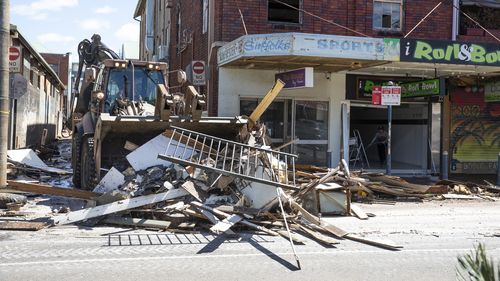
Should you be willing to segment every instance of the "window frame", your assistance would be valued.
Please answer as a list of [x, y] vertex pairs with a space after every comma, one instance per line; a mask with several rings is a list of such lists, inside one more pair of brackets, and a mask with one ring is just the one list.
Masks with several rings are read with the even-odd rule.
[[274, 1], [272, 0], [267, 0], [267, 4], [266, 9], [267, 9], [267, 13], [266, 17], [267, 23], [271, 24], [282, 25], [287, 25], [298, 26], [303, 24], [303, 14], [302, 10], [303, 8], [304, 0], [298, 0], [299, 2], [299, 7], [300, 11], [298, 11], [299, 15], [299, 19], [298, 23], [294, 22], [281, 21], [273, 20], [269, 20], [269, 7], [270, 1]]
[[[403, 27], [404, 17], [403, 19], [403, 14], [404, 0], [373, 0], [372, 7], [372, 26], [373, 30], [384, 31], [402, 31]], [[399, 4], [400, 8], [399, 14], [400, 20], [399, 28], [395, 28], [391, 27], [389, 28], [381, 26], [382, 27], [376, 27], [375, 24], [374, 20], [375, 10], [375, 3], [377, 2], [384, 4], [383, 3], [395, 4]], [[392, 23], [391, 21], [391, 25], [392, 27]]]

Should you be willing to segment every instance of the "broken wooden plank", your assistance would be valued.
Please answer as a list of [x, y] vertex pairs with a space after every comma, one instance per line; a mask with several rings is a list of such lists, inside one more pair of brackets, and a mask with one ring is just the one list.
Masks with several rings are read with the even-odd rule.
[[112, 216], [114, 217], [109, 217], [105, 218], [102, 222], [104, 223], [123, 226], [127, 226], [140, 227], [150, 228], [167, 229], [171, 225], [171, 221], [165, 221], [149, 219], [137, 218], [124, 217], [120, 217]]
[[92, 218], [127, 210], [172, 199], [184, 196], [189, 194], [183, 189], [171, 189], [169, 191], [157, 194], [153, 194], [122, 200], [99, 206], [84, 209], [53, 217], [52, 220], [53, 225], [61, 225], [73, 223]]
[[289, 198], [287, 198], [292, 208], [301, 213], [304, 219], [318, 226], [319, 226], [328, 232], [338, 237], [343, 237], [349, 233], [339, 228], [324, 221], [322, 221], [317, 217], [311, 214], [296, 202], [293, 200]]
[[305, 244], [305, 241], [299, 237], [300, 236], [295, 234], [291, 232], [290, 233], [291, 237], [289, 236], [287, 231], [285, 230], [276, 230], [276, 232], [280, 234], [283, 237], [287, 239], [291, 239], [292, 240], [294, 244]]
[[[255, 229], [262, 231], [271, 235], [278, 236], [281, 234], [263, 227], [255, 224], [243, 219], [239, 222], [241, 223]], [[216, 209], [212, 208], [201, 203], [196, 201], [192, 201], [191, 204], [201, 208], [203, 208], [221, 216], [225, 217], [229, 217], [231, 215], [226, 213], [225, 213]]]
[[208, 196], [208, 194], [200, 188], [197, 186], [191, 181], [187, 181], [180, 186], [184, 189], [195, 198], [199, 201], [202, 202], [204, 202]]
[[354, 241], [360, 242], [366, 244], [382, 248], [395, 251], [399, 251], [403, 246], [393, 243], [395, 242], [384, 240], [379, 240], [371, 239], [354, 235], [353, 234], [349, 234], [343, 237], [345, 238]]
[[430, 186], [426, 193], [435, 194], [444, 194], [448, 193], [448, 186], [446, 185], [434, 185]]
[[446, 199], [455, 199], [470, 200], [474, 200], [481, 199], [480, 197], [473, 195], [455, 194], [442, 194], [441, 196]]
[[[201, 208], [197, 207], [199, 208], [196, 208], [196, 211], [200, 212], [201, 214], [213, 224], [215, 225], [220, 222], [219, 218], [217, 218], [214, 214], [209, 211], [205, 209]], [[235, 233], [230, 229], [225, 232], [225, 233], [231, 235], [235, 235]]]
[[255, 124], [260, 118], [262, 115], [267, 109], [272, 102], [280, 92], [286, 84], [282, 81], [283, 80], [277, 79], [273, 87], [264, 97], [262, 101], [261, 101], [250, 115], [249, 118], [249, 129], [252, 129]]
[[320, 242], [328, 245], [332, 245], [339, 244], [339, 242], [333, 238], [329, 237], [318, 232], [308, 228], [300, 224], [299, 223], [300, 230], [304, 232], [311, 237], [316, 240]]
[[351, 203], [351, 210], [354, 215], [360, 219], [364, 220], [368, 219], [368, 215], [357, 205]]
[[312, 179], [319, 179], [320, 177], [316, 175], [309, 173], [301, 171], [296, 171], [295, 176], [298, 177], [304, 177]]
[[243, 218], [238, 215], [234, 214], [233, 214], [221, 221], [216, 224], [210, 228], [210, 232], [211, 231], [218, 234], [224, 233], [237, 223], [241, 221]]
[[1, 222], [0, 223], [0, 230], [10, 230], [31, 231], [37, 231], [46, 227], [47, 227], [47, 224], [43, 222], [20, 221], [3, 221]]
[[100, 196], [102, 194], [93, 192], [81, 190], [65, 188], [54, 187], [49, 185], [29, 183], [14, 181], [8, 181], [8, 188], [19, 191], [27, 192], [36, 194], [53, 195], [57, 196], [68, 197], [91, 200], [95, 198]]
[[241, 206], [221, 205], [216, 207], [214, 208], [216, 209], [225, 212], [230, 213], [234, 213], [243, 214], [247, 215], [256, 216], [262, 213], [261, 209], [245, 207]]
[[425, 193], [428, 191], [429, 187], [428, 185], [424, 185], [408, 183], [408, 182], [400, 178], [397, 178], [385, 175], [362, 175], [360, 176], [365, 177], [373, 181], [383, 182], [384, 183], [393, 186], [404, 188], [406, 191], [416, 193]]

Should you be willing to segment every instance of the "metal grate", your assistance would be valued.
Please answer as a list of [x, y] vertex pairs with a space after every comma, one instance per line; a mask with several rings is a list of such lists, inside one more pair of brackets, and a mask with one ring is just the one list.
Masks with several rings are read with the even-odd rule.
[[[297, 155], [287, 153], [248, 145], [172, 126], [172, 130], [167, 130], [165, 134], [170, 138], [165, 154], [159, 154], [159, 158], [179, 164], [192, 166], [214, 171], [221, 174], [229, 176], [233, 176], [252, 181], [281, 187], [287, 189], [298, 189], [295, 185], [295, 163]], [[265, 167], [273, 167], [271, 170]], [[264, 167], [263, 163], [268, 164]]]

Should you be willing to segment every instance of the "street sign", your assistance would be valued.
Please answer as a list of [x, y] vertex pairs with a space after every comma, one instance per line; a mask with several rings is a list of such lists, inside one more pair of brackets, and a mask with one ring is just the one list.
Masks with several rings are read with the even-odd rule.
[[206, 71], [205, 66], [205, 62], [203, 61], [193, 61], [192, 64], [192, 69], [193, 79], [192, 84], [195, 85], [204, 85], [206, 84], [205, 73]]
[[9, 71], [12, 72], [20, 72], [21, 70], [21, 54], [20, 47], [15, 46], [11, 46], [9, 49]]
[[381, 104], [384, 105], [394, 105], [398, 106], [400, 105], [401, 97], [401, 87], [399, 86], [382, 86], [381, 89], [382, 90], [381, 97]]

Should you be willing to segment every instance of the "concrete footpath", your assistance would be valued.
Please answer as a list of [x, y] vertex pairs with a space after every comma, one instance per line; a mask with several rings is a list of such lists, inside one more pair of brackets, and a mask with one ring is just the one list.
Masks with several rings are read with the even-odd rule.
[[448, 200], [419, 203], [397, 203], [393, 205], [375, 205], [359, 204], [365, 212], [377, 215], [364, 221], [351, 217], [322, 218], [335, 225], [360, 236], [394, 241], [404, 247], [401, 251], [390, 251], [342, 239], [336, 247], [326, 248], [310, 240], [296, 247], [303, 270], [297, 270], [290, 246], [286, 239], [248, 233], [242, 234], [240, 238], [217, 237], [211, 234], [169, 234], [144, 230], [132, 230], [124, 228], [104, 227], [91, 228], [74, 226], [55, 227], [35, 232], [0, 231], [0, 280], [456, 280], [457, 255], [469, 252], [477, 242], [484, 242], [490, 255], [500, 259], [500, 203], [481, 200], [469, 201], [452, 201]]

